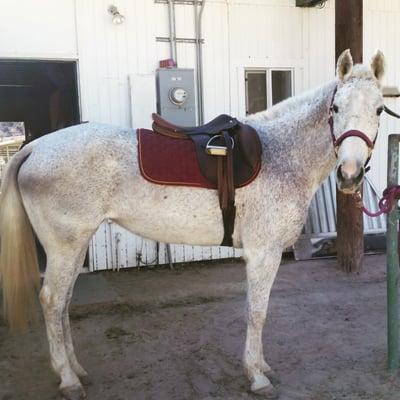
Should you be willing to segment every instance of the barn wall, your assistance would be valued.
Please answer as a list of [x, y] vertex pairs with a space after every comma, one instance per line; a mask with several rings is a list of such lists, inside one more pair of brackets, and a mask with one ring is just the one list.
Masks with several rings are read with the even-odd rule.
[[[395, 0], [364, 0], [364, 56], [365, 62], [368, 62], [375, 49], [380, 48], [385, 55], [386, 61], [386, 73], [383, 81], [383, 85], [400, 87], [400, 55], [398, 49], [397, 37], [400, 37], [400, 2]], [[388, 134], [393, 133], [400, 133], [400, 121], [383, 113], [381, 119], [381, 123], [377, 145], [371, 160], [371, 170], [369, 173], [372, 181], [377, 188], [379, 193], [386, 187], [387, 159], [387, 152]], [[393, 110], [400, 111], [400, 102], [399, 98], [385, 98], [385, 104]]]
[[[14, 18], [4, 18], [0, 27], [0, 57], [55, 58], [78, 58], [82, 120], [99, 121], [127, 127], [150, 126], [150, 113], [155, 109], [154, 75], [158, 60], [169, 57], [169, 44], [157, 42], [154, 38], [168, 35], [168, 17], [166, 4], [155, 4], [153, 0], [134, 1], [128, 0], [67, 0], [49, 1], [19, 0], [15, 2], [0, 0], [3, 15], [17, 15], [20, 23], [16, 24]], [[245, 115], [245, 92], [244, 71], [245, 67], [289, 67], [294, 69], [295, 94], [334, 78], [334, 0], [329, 0], [323, 9], [313, 8], [305, 9], [295, 8], [295, 0], [207, 0], [203, 21], [203, 37], [205, 120], [223, 112], [241, 116]], [[399, 64], [395, 38], [399, 37], [400, 2], [392, 0], [364, 0], [364, 53], [367, 59], [376, 47], [380, 46], [387, 56], [388, 72], [385, 83], [399, 86], [399, 74], [395, 66]], [[94, 237], [90, 249], [92, 269], [132, 266], [136, 265], [138, 254], [142, 254], [144, 262], [151, 262], [155, 257], [156, 244], [130, 234], [116, 225], [105, 222]], [[386, 163], [386, 133], [399, 130], [399, 122], [384, 116], [381, 125], [381, 133], [372, 163], [371, 179], [380, 189], [385, 185]], [[215, 247], [172, 246], [174, 262], [225, 257], [241, 254], [230, 249]], [[194, 37], [194, 6], [176, 5], [176, 28], [178, 37]], [[193, 44], [178, 44], [178, 62], [180, 67], [195, 68], [195, 50]], [[114, 26], [107, 10], [110, 3], [114, 3], [126, 18], [122, 25]], [[385, 102], [397, 110], [399, 106], [398, 100], [390, 99]], [[165, 262], [165, 249], [161, 244], [160, 261]]]
[[75, 2], [72, 0], [42, 0], [38, 1], [26, 0], [11, 1], [7, 0], [0, 0], [1, 19], [0, 28], [0, 57], [49, 58], [54, 58], [58, 59], [67, 58], [77, 58], [77, 53], [75, 23]]

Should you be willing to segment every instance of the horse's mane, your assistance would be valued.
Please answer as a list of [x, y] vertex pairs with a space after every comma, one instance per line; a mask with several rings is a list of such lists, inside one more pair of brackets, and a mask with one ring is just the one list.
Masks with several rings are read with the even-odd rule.
[[318, 100], [326, 96], [329, 92], [333, 92], [334, 88], [338, 81], [334, 80], [326, 84], [320, 85], [319, 87], [308, 90], [298, 95], [289, 98], [276, 104], [269, 109], [253, 114], [249, 115], [246, 119], [247, 122], [258, 120], [258, 121], [267, 120], [283, 117], [289, 113], [299, 113], [300, 109], [305, 107], [309, 107]]

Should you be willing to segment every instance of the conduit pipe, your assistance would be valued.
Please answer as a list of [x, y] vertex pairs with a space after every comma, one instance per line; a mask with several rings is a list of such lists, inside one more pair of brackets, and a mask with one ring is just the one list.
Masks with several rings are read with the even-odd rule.
[[204, 108], [203, 85], [203, 71], [202, 48], [202, 17], [206, 1], [207, 0], [202, 0], [199, 12], [198, 9], [198, 2], [194, 2], [195, 16], [195, 25], [196, 47], [196, 58], [197, 92], [198, 114], [198, 122], [201, 126], [204, 122]]
[[171, 59], [174, 61], [175, 66], [177, 66], [177, 54], [176, 33], [175, 12], [175, 7], [174, 0], [168, 0], [168, 8], [169, 24], [169, 28], [170, 50], [170, 55]]

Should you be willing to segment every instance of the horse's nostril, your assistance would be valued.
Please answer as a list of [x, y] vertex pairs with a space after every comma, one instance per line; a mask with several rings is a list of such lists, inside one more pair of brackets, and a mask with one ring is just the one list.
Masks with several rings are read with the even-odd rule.
[[340, 164], [339, 167], [337, 169], [337, 179], [340, 181], [345, 181], [345, 179], [342, 173], [342, 167]]
[[360, 183], [363, 178], [365, 173], [365, 169], [366, 168], [362, 167], [361, 166], [359, 174], [354, 179], [355, 183]]

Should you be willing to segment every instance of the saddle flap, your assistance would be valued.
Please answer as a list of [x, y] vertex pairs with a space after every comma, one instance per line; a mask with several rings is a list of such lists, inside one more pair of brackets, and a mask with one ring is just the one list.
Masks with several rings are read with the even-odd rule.
[[238, 146], [241, 150], [242, 154], [241, 160], [247, 164], [253, 169], [257, 169], [257, 167], [260, 163], [261, 156], [262, 152], [262, 148], [260, 139], [255, 129], [247, 125], [241, 125], [241, 128], [238, 132], [237, 136]]

